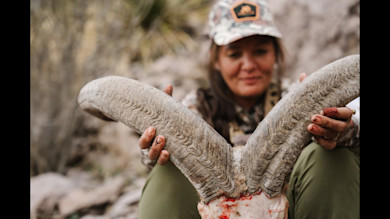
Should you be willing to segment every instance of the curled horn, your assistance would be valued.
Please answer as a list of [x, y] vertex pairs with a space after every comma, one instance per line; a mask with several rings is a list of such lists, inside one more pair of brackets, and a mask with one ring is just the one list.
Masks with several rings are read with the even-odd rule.
[[312, 115], [317, 114], [323, 109], [329, 107], [340, 107], [345, 105], [360, 95], [360, 55], [351, 55], [335, 61], [323, 67], [310, 75], [301, 83], [296, 88], [292, 90], [278, 102], [256, 129], [249, 139], [243, 152], [240, 166], [244, 167], [249, 194], [261, 189], [268, 195], [272, 197], [280, 193], [282, 189], [283, 185], [303, 147], [310, 142], [311, 136], [307, 129]]
[[233, 150], [226, 140], [202, 119], [170, 96], [155, 88], [131, 79], [117, 76], [110, 76], [94, 80], [85, 85], [80, 91], [78, 99], [80, 107], [86, 111], [102, 119], [118, 121], [132, 128], [140, 134], [150, 125], [156, 127], [157, 133], [166, 136], [166, 149], [171, 153], [171, 160], [182, 172], [194, 186], [198, 193], [202, 202], [207, 203], [211, 200], [222, 195], [235, 198], [247, 193], [251, 194], [261, 189], [268, 195], [273, 197], [280, 193], [284, 183], [302, 149], [310, 140], [310, 135], [307, 130], [311, 115], [318, 113], [322, 108], [342, 106], [359, 96], [360, 55], [353, 55], [341, 59], [329, 64], [313, 73], [295, 88], [279, 101], [260, 124], [249, 139], [245, 147]]
[[150, 126], [156, 127], [156, 135], [159, 134], [166, 136], [166, 142], [165, 149], [169, 151], [171, 161], [176, 165], [195, 187], [202, 201], [206, 202], [222, 194], [226, 194], [230, 196], [238, 196], [240, 193], [235, 186], [234, 180], [232, 154], [232, 148], [224, 138], [220, 135], [200, 117], [191, 111], [179, 102], [163, 92], [151, 86], [128, 78], [116, 76], [109, 76], [90, 81], [81, 90], [78, 98], [79, 106], [84, 110], [102, 119], [118, 121], [134, 129], [137, 133], [141, 134]]

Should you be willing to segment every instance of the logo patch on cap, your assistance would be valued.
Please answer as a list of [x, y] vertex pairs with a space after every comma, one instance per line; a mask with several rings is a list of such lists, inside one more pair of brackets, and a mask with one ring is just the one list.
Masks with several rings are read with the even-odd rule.
[[259, 16], [259, 6], [256, 4], [252, 2], [246, 1], [242, 1], [235, 5], [230, 9], [230, 11], [234, 19], [238, 22], [252, 20], [257, 20]]

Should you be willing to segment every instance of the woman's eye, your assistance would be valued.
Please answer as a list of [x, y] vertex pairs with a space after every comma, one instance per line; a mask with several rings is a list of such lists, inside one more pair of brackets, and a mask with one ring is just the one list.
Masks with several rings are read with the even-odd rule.
[[228, 52], [228, 57], [232, 58], [236, 58], [240, 56], [240, 53], [238, 52], [230, 52], [229, 54]]
[[257, 54], [263, 54], [267, 53], [267, 50], [265, 49], [256, 49], [255, 52]]

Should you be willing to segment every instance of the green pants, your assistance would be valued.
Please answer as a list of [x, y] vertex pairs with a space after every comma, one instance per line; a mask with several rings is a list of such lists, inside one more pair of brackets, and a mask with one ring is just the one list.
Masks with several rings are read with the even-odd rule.
[[[320, 218], [332, 219], [341, 218], [339, 219], [359, 218], [360, 198], [360, 160], [358, 156], [353, 153], [347, 148], [340, 147], [330, 151], [324, 149], [317, 144], [311, 143], [303, 150], [294, 167], [291, 174], [289, 188], [287, 192], [287, 197], [289, 201], [289, 219], [322, 219]], [[194, 188], [183, 174], [172, 164], [165, 165], [156, 165], [150, 174], [144, 187], [142, 196], [139, 205], [139, 219], [185, 219], [200, 218], [197, 209], [197, 204], [199, 199]]]

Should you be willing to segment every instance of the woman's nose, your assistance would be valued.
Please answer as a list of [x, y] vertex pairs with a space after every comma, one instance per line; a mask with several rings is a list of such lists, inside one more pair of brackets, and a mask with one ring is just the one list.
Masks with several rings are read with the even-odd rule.
[[256, 67], [255, 59], [249, 54], [247, 54], [242, 57], [243, 58], [242, 63], [242, 70], [249, 72], [252, 72]]

